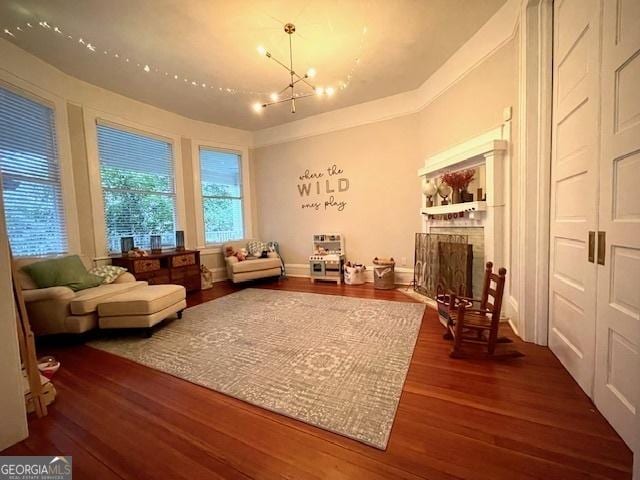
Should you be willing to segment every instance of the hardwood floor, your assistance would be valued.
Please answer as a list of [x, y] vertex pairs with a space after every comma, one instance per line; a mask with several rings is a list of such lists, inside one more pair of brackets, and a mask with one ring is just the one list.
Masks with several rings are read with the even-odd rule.
[[[380, 478], [479, 479], [516, 479], [631, 478], [632, 454], [548, 349], [516, 341], [516, 347], [525, 354], [525, 358], [500, 362], [449, 359], [450, 343], [442, 339], [442, 331], [434, 311], [427, 308], [386, 452], [271, 412], [84, 345], [50, 345], [40, 348], [40, 354], [53, 353], [63, 362], [54, 380], [59, 396], [44, 419], [29, 418], [30, 438], [1, 453], [27, 455], [72, 454], [75, 479], [132, 479], [287, 478], [376, 479]], [[254, 287], [405, 301], [413, 301], [399, 291], [376, 291], [370, 286], [311, 285], [308, 280], [291, 278], [274, 283], [257, 283]], [[190, 306], [228, 294], [240, 288], [223, 282], [211, 289], [189, 297]]]

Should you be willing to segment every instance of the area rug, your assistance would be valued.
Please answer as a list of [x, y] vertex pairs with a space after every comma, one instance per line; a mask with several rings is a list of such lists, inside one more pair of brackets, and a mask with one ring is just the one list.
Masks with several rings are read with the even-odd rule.
[[258, 406], [351, 438], [380, 449], [386, 447], [425, 308], [422, 304], [351, 298], [339, 296], [259, 289], [246, 289], [186, 310], [182, 319], [170, 322], [148, 339], [135, 335], [125, 335], [92, 341], [91, 346], [123, 357]]

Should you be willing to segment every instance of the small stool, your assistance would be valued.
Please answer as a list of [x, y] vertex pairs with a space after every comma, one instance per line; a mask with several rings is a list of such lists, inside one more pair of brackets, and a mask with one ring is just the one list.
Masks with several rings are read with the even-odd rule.
[[152, 335], [152, 327], [174, 314], [181, 318], [182, 312], [186, 307], [186, 291], [184, 286], [167, 284], [142, 287], [106, 299], [98, 305], [99, 328], [103, 329], [126, 328], [147, 328], [147, 337]]

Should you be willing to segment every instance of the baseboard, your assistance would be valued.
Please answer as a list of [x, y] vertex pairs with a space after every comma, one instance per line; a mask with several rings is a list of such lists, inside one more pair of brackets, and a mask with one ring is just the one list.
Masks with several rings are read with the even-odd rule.
[[216, 267], [218, 268], [209, 269], [212, 273], [212, 279], [213, 283], [223, 281], [228, 279], [227, 271], [226, 268], [222, 267]]
[[[412, 283], [414, 274], [413, 272], [413, 268], [403, 267], [395, 267], [395, 283], [399, 285], [408, 285]], [[309, 264], [285, 264], [287, 276], [292, 277], [310, 278], [309, 269]], [[368, 283], [373, 283], [373, 266], [367, 266], [365, 273], [365, 281]]]

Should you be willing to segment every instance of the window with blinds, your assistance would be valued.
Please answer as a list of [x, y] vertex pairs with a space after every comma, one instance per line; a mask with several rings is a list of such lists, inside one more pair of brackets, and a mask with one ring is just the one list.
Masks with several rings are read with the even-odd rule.
[[170, 247], [175, 245], [175, 232], [176, 198], [172, 144], [168, 141], [155, 137], [132, 132], [104, 124], [97, 124], [97, 130], [101, 180], [103, 194], [106, 226], [107, 248], [109, 252], [121, 252], [121, 237], [128, 236], [134, 237], [135, 247], [150, 248], [150, 235], [161, 235], [163, 246]]
[[61, 186], [60, 168], [57, 147], [53, 109], [43, 104], [27, 98], [0, 87], [0, 174], [7, 231], [13, 255], [18, 256], [45, 255], [66, 253], [68, 249], [67, 233]]
[[199, 152], [200, 164], [201, 190], [206, 244], [219, 244], [229, 240], [236, 240], [244, 237], [242, 198], [241, 169], [240, 164], [241, 158], [239, 154], [201, 147]]

